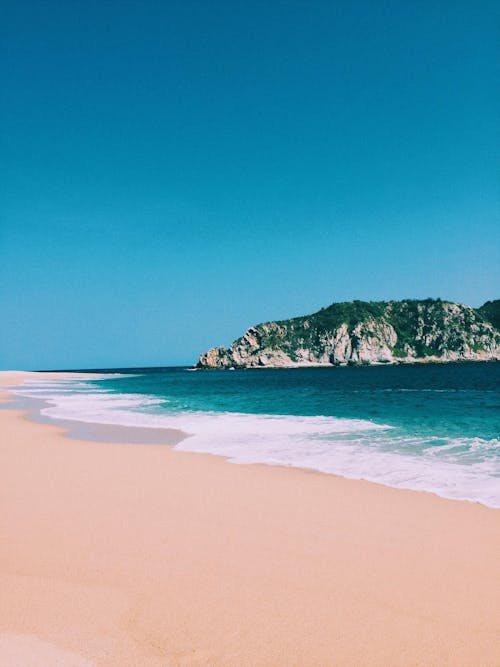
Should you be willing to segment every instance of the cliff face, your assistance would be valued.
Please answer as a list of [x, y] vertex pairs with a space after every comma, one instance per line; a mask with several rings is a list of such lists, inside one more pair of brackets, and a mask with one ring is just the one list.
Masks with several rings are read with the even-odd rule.
[[419, 361], [500, 360], [500, 332], [491, 324], [498, 313], [499, 301], [489, 302], [477, 310], [464, 305], [428, 299], [424, 301], [410, 300], [386, 302], [355, 302], [334, 304], [312, 315], [262, 324], [252, 327], [228, 348], [216, 347], [201, 355], [197, 367], [203, 368], [287, 367], [321, 365], [408, 363]]

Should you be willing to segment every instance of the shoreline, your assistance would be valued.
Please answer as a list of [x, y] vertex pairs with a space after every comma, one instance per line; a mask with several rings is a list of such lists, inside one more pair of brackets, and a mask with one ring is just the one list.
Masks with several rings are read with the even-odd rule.
[[50, 405], [45, 399], [21, 396], [17, 396], [7, 403], [0, 400], [0, 409], [10, 409], [22, 412], [25, 419], [36, 423], [59, 426], [63, 428], [65, 437], [81, 440], [87, 440], [97, 442], [111, 442], [126, 444], [143, 444], [175, 446], [191, 435], [178, 429], [171, 428], [145, 427], [94, 422], [46, 417], [42, 415], [40, 410]]
[[47, 417], [41, 416], [39, 410], [40, 406], [28, 406], [32, 403], [48, 405], [44, 399], [30, 398], [12, 399], [13, 406], [9, 407], [2, 395], [1, 386], [1, 370], [0, 372], [0, 410], [11, 410], [21, 413], [22, 418], [30, 422], [62, 428], [62, 436], [72, 439], [101, 443], [115, 443], [125, 445], [147, 445], [166, 446], [177, 452], [205, 456], [211, 456], [219, 458], [226, 463], [237, 465], [260, 466], [300, 471], [305, 473], [322, 475], [351, 482], [359, 482], [399, 491], [421, 494], [428, 494], [441, 500], [476, 505], [495, 511], [500, 511], [500, 507], [495, 507], [476, 500], [461, 498], [449, 498], [431, 490], [421, 489], [414, 489], [394, 486], [370, 479], [349, 477], [338, 473], [328, 472], [316, 468], [265, 462], [233, 463], [230, 456], [219, 453], [190, 450], [176, 450], [176, 445], [189, 438], [191, 434], [180, 430], [171, 428], [141, 427], [128, 425], [110, 424]]
[[5, 594], [0, 606], [0, 663], [31, 665], [29, 661], [8, 662], [8, 650], [15, 656], [54, 651], [66, 656], [65, 665], [321, 665], [494, 665], [500, 662], [497, 638], [500, 605], [493, 589], [496, 573], [495, 554], [500, 551], [499, 511], [473, 502], [446, 500], [432, 493], [404, 490], [304, 469], [258, 464], [229, 466], [222, 456], [177, 451], [170, 447], [142, 446], [68, 438], [62, 426], [31, 421], [8, 407], [0, 411], [5, 440], [0, 449], [3, 497], [1, 517], [0, 583]]
[[263, 369], [274, 370], [290, 370], [308, 368], [355, 368], [411, 366], [456, 364], [460, 365], [469, 364], [500, 363], [500, 357], [476, 358], [443, 359], [436, 357], [423, 357], [408, 360], [400, 359], [394, 361], [361, 363], [298, 363], [291, 365], [280, 366], [268, 365], [222, 367], [208, 366], [197, 366], [198, 362], [192, 365], [178, 366], [125, 367], [114, 369], [101, 369], [53, 370], [5, 371], [0, 372], [11, 372], [41, 374], [52, 374], [59, 375], [63, 374], [88, 376], [93, 375], [107, 375], [112, 371], [118, 373], [122, 371], [138, 371], [151, 368], [155, 369], [174, 368], [190, 371], [237, 370], [259, 370]]
[[387, 361], [357, 362], [321, 363], [298, 363], [283, 365], [274, 365], [270, 364], [241, 366], [237, 365], [229, 366], [207, 366], [195, 364], [193, 367], [185, 367], [190, 370], [197, 371], [228, 370], [258, 370], [262, 369], [281, 370], [286, 370], [304, 368], [357, 368], [380, 367], [414, 366], [429, 365], [491, 363], [500, 363], [500, 357], [475, 358], [442, 359], [438, 357], [422, 357], [418, 358], [399, 359]]
[[[226, 448], [199, 446], [189, 442], [190, 438], [195, 438], [204, 432], [204, 425], [188, 424], [173, 425], [169, 423], [154, 425], [112, 420], [108, 423], [101, 421], [96, 415], [96, 421], [91, 421], [92, 417], [85, 412], [73, 417], [62, 414], [48, 417], [40, 413], [45, 408], [51, 408], [52, 404], [38, 396], [15, 395], [12, 399], [12, 408], [26, 411], [26, 418], [39, 423], [63, 426], [66, 437], [95, 441], [136, 444], [170, 445], [179, 451], [195, 453], [207, 453], [218, 456], [231, 463], [241, 465], [262, 465], [315, 472], [354, 481], [363, 481], [399, 490], [411, 490], [421, 493], [427, 493], [441, 498], [476, 504], [494, 509], [500, 509], [500, 500], [497, 496], [493, 481], [487, 480], [488, 487], [483, 485], [481, 493], [467, 493], [459, 483], [463, 481], [459, 465], [455, 486], [444, 485], [428, 476], [422, 483], [417, 483], [412, 477], [396, 480], [392, 474], [384, 475], [366, 465], [354, 470], [335, 466], [313, 464], [307, 461], [289, 461], [270, 458], [261, 455], [253, 458], [238, 457], [238, 452], [229, 453]], [[70, 371], [58, 372], [46, 371], [51, 379], [59, 380], [63, 379], [80, 381], [96, 379], [106, 379], [107, 373]], [[28, 382], [40, 380], [38, 372], [23, 371], [17, 373], [28, 377]], [[272, 415], [277, 418], [285, 418], [289, 415]], [[109, 376], [122, 375], [114, 370]], [[380, 424], [375, 424], [379, 428], [391, 428]], [[451, 471], [446, 471], [447, 478]]]

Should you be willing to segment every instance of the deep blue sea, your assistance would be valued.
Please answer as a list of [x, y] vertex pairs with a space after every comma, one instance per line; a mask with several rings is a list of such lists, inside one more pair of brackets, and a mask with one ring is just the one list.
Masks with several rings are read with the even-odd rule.
[[51, 382], [43, 377], [20, 388], [19, 393], [44, 398], [49, 404], [42, 411], [46, 417], [90, 422], [181, 429], [190, 435], [176, 447], [183, 450], [209, 452], [225, 456], [235, 463], [266, 463], [309, 468], [350, 478], [365, 479], [396, 487], [431, 491], [448, 498], [472, 500], [500, 508], [500, 362], [362, 367], [193, 371], [185, 368], [107, 369], [98, 378]]

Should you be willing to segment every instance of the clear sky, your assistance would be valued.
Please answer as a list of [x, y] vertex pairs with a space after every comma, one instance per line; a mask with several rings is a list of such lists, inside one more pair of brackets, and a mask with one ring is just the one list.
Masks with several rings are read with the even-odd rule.
[[335, 301], [438, 296], [476, 306], [500, 295], [497, 168], [499, 63], [496, 47], [498, 15], [493, 1], [400, 2], [189, 1], [18, 0], [3, 4], [1, 70], [2, 183], [0, 189], [0, 366], [4, 368], [60, 368], [190, 364], [209, 346], [229, 343], [253, 323], [312, 312]]

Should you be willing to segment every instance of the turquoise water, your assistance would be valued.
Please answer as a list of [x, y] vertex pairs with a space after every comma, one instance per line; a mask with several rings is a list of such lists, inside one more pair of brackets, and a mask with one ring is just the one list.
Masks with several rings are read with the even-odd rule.
[[258, 462], [311, 468], [355, 478], [363, 478], [398, 487], [432, 491], [446, 497], [474, 500], [500, 508], [500, 363], [468, 363], [462, 364], [332, 368], [268, 369], [224, 371], [192, 371], [181, 368], [118, 370], [104, 371], [99, 380], [67, 383], [41, 381], [23, 389], [48, 400], [49, 406], [42, 411], [47, 417], [132, 425], [181, 428], [190, 435], [177, 448], [221, 454], [238, 463]]

